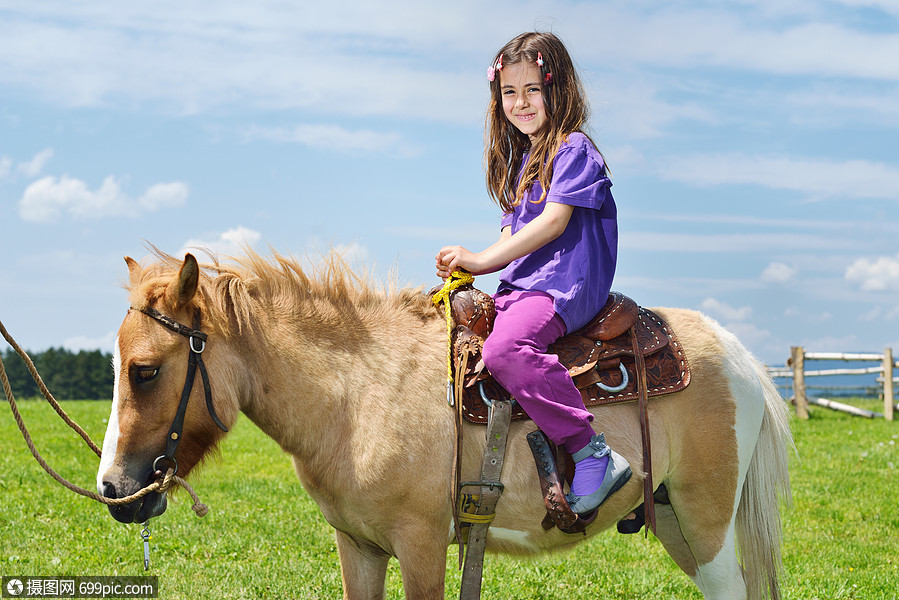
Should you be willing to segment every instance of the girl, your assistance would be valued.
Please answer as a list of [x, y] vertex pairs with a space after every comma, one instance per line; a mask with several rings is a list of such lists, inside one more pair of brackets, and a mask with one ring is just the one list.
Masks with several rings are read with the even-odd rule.
[[581, 84], [568, 53], [561, 41], [551, 33], [523, 33], [502, 47], [488, 71], [491, 93], [486, 122], [487, 142], [485, 153], [488, 192], [503, 210], [500, 240], [477, 254], [459, 246], [442, 247], [436, 258], [438, 275], [445, 278], [460, 267], [478, 275], [504, 269], [495, 298], [497, 312], [494, 329], [482, 348], [483, 361], [496, 380], [506, 388], [547, 436], [574, 456], [576, 467], [569, 502], [574, 512], [584, 514], [594, 509], [629, 479], [632, 471], [624, 458], [607, 447], [602, 433], [596, 435], [590, 424], [593, 419], [567, 371], [547, 348], [561, 336], [586, 325], [605, 303], [610, 290], [617, 258], [617, 211], [609, 189], [611, 185], [602, 155], [584, 132], [588, 109]]

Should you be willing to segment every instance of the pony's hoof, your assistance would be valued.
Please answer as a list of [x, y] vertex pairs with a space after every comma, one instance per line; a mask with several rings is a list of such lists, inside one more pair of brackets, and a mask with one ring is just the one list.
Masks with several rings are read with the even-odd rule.
[[645, 521], [641, 504], [641, 506], [628, 516], [631, 517], [622, 520], [617, 523], [617, 532], [624, 534], [631, 534], [638, 533], [644, 525]]

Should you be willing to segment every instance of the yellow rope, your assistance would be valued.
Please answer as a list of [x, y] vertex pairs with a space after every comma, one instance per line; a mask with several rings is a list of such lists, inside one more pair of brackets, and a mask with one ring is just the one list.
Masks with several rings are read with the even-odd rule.
[[450, 293], [461, 286], [473, 283], [474, 277], [466, 271], [456, 270], [447, 278], [443, 287], [432, 299], [434, 306], [439, 308], [440, 302], [444, 303], [445, 319], [447, 327], [447, 377], [448, 385], [452, 385], [453, 378], [452, 369], [452, 335], [453, 325], [452, 312], [450, 298]]

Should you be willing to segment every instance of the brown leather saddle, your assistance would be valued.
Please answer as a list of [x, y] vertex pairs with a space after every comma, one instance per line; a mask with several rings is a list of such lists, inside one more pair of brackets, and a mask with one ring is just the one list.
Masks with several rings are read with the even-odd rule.
[[[690, 383], [690, 371], [684, 351], [670, 327], [655, 313], [638, 305], [627, 296], [613, 291], [601, 311], [587, 326], [558, 340], [550, 349], [568, 369], [583, 398], [585, 405], [589, 407], [637, 400], [639, 395], [637, 367], [631, 330], [635, 334], [646, 365], [647, 396], [652, 397], [683, 390]], [[495, 309], [490, 296], [468, 285], [462, 286], [452, 295], [451, 302], [455, 328], [453, 334], [453, 360], [457, 376], [463, 354], [467, 352], [462, 399], [462, 414], [467, 421], [477, 424], [487, 424], [488, 403], [496, 398], [509, 399], [510, 395], [490, 374], [483, 364], [480, 353], [483, 342], [492, 330]], [[513, 410], [513, 419], [528, 419], [526, 412], [517, 404]]]
[[[685, 354], [673, 331], [659, 316], [620, 293], [612, 292], [601, 310], [587, 326], [558, 340], [550, 349], [568, 369], [587, 407], [639, 400], [639, 414], [643, 443], [644, 503], [647, 519], [654, 531], [654, 488], [651, 475], [651, 452], [646, 402], [648, 397], [667, 394], [682, 390], [690, 384], [690, 371]], [[492, 377], [481, 359], [481, 347], [492, 330], [496, 313], [493, 298], [468, 284], [456, 289], [449, 295], [454, 326], [452, 334], [452, 360], [458, 389], [462, 390], [458, 400], [457, 415], [474, 424], [488, 423], [489, 405], [496, 400], [512, 400], [510, 394]], [[563, 482], [573, 474], [573, 463], [567, 453], [556, 447], [538, 430], [528, 437], [537, 465], [548, 513], [544, 523], [545, 528], [556, 526], [568, 533], [582, 532], [595, 518], [596, 513], [583, 517], [573, 514], [564, 498]], [[530, 419], [516, 402], [512, 410], [512, 419]], [[461, 445], [461, 429], [457, 442]]]

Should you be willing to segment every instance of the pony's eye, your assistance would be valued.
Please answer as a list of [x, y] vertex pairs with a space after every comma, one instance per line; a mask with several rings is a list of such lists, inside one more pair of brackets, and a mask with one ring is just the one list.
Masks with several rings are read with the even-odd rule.
[[136, 369], [135, 378], [138, 383], [145, 383], [152, 380], [158, 375], [159, 369], [152, 367], [140, 367]]

